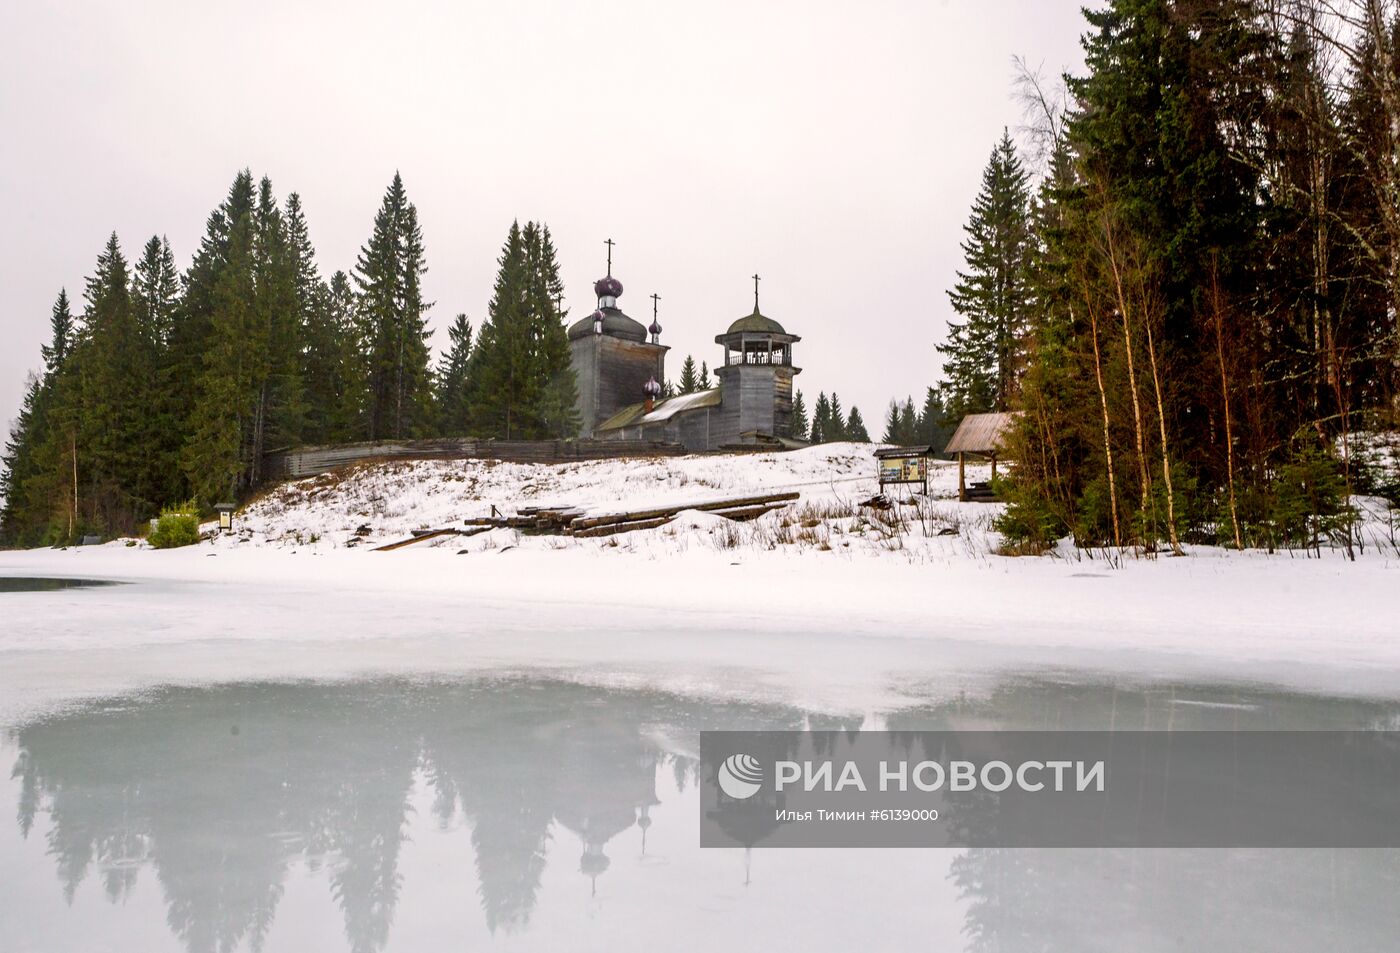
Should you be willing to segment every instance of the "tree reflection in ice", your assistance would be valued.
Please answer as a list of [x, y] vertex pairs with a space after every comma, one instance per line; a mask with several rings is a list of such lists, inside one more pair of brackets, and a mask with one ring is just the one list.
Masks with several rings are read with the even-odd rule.
[[[654, 807], [696, 784], [697, 733], [703, 729], [859, 728], [862, 719], [813, 715], [793, 707], [694, 700], [657, 692], [609, 690], [548, 679], [260, 685], [165, 690], [45, 718], [13, 731], [13, 782], [21, 833], [43, 830], [61, 889], [69, 900], [86, 877], [99, 876], [107, 899], [122, 902], [146, 869], [158, 880], [170, 930], [190, 952], [263, 946], [294, 864], [317, 870], [340, 909], [349, 949], [373, 952], [387, 947], [403, 884], [401, 857], [415, 804], [431, 804], [430, 825], [469, 828], [481, 916], [494, 935], [528, 931], [548, 863], [567, 863], [590, 882], [606, 876], [626, 832], [630, 850], [640, 851]], [[960, 895], [965, 940], [971, 950], [1244, 948], [1263, 923], [1290, 925], [1269, 937], [1273, 950], [1320, 948], [1340, 929], [1351, 949], [1383, 948], [1400, 930], [1392, 898], [1400, 884], [1400, 851], [977, 851], [931, 856], [930, 878], [949, 877]], [[1400, 706], [1236, 689], [1143, 689], [1030, 678], [885, 716], [890, 730], [1014, 728], [1394, 727]], [[860, 870], [832, 861], [822, 883], [834, 897]], [[581, 844], [577, 855], [549, 850], [561, 838]], [[885, 914], [869, 909], [872, 926]]]

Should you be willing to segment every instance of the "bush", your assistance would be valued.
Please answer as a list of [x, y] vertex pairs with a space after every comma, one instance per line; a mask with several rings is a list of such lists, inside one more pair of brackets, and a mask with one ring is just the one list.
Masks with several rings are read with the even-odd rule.
[[200, 541], [198, 509], [191, 500], [183, 505], [163, 509], [155, 525], [148, 534], [148, 542], [156, 549], [173, 548], [192, 545]]
[[1009, 554], [1030, 554], [1043, 552], [1053, 547], [1054, 543], [1068, 531], [1065, 524], [1036, 486], [1026, 486], [1013, 479], [999, 479], [993, 482], [993, 487], [999, 498], [1007, 501], [1006, 509], [993, 520], [993, 528], [1004, 537], [1003, 551]]

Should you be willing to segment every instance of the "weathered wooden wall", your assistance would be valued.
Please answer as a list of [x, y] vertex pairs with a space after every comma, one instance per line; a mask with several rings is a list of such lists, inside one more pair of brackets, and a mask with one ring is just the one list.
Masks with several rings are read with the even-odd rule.
[[526, 463], [551, 463], [644, 456], [676, 456], [687, 452], [681, 444], [649, 440], [607, 440], [503, 441], [466, 438], [440, 438], [419, 440], [366, 442], [331, 446], [304, 447], [268, 454], [264, 459], [264, 471], [269, 481], [315, 475], [346, 465], [371, 460], [416, 459], [490, 459]]
[[590, 435], [594, 427], [610, 418], [623, 409], [644, 399], [644, 386], [651, 377], [664, 382], [664, 358], [668, 348], [664, 346], [626, 340], [605, 334], [588, 336], [570, 341], [572, 365], [575, 373], [578, 394], [581, 431], [585, 436]]

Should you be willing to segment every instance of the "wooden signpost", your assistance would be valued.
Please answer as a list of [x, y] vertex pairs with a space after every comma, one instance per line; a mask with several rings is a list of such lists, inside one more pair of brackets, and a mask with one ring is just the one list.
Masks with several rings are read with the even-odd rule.
[[928, 461], [933, 452], [931, 447], [894, 447], [876, 450], [879, 482], [882, 493], [885, 485], [898, 484], [921, 484], [923, 493], [928, 493]]

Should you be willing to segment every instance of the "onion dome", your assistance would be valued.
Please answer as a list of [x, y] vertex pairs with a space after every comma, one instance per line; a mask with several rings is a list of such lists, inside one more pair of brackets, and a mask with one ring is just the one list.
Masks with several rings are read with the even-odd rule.
[[610, 275], [596, 281], [594, 287], [595, 293], [599, 298], [608, 297], [615, 298], [620, 296], [623, 292], [623, 287], [620, 281]]
[[656, 381], [654, 374], [646, 383], [643, 388], [644, 392], [648, 398], [653, 399], [659, 397], [662, 392], [662, 386]]
[[649, 333], [655, 337], [661, 335], [663, 328], [655, 318], [648, 329]]

